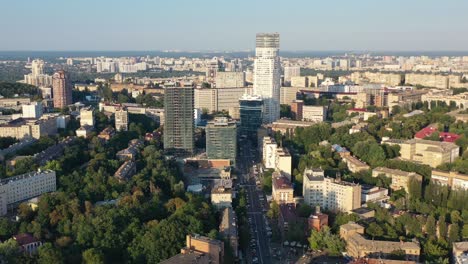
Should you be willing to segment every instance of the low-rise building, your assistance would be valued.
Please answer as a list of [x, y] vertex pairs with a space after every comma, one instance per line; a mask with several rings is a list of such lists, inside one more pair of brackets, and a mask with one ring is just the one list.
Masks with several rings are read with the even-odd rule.
[[21, 251], [31, 256], [37, 253], [38, 250], [42, 243], [41, 241], [30, 234], [28, 233], [21, 233], [23, 234], [14, 235], [13, 238], [18, 244], [21, 249]]
[[223, 210], [221, 222], [219, 228], [219, 233], [224, 237], [225, 241], [229, 241], [230, 245], [235, 257], [239, 256], [238, 255], [238, 251], [239, 243], [238, 235], [237, 220], [236, 215], [234, 211], [231, 207], [228, 207]]
[[311, 214], [308, 219], [309, 229], [313, 229], [317, 231], [320, 231], [324, 226], [328, 226], [328, 215], [321, 212], [320, 210], [320, 206], [316, 206], [316, 208], [315, 213]]
[[78, 128], [75, 132], [78, 137], [82, 137], [86, 138], [91, 136], [91, 134], [94, 130], [94, 128], [90, 126], [86, 125]]
[[309, 127], [315, 124], [314, 122], [305, 121], [301, 121], [285, 119], [280, 119], [267, 126], [274, 132], [280, 132], [284, 134], [288, 133], [290, 135], [294, 135], [296, 128], [300, 127], [305, 128], [305, 127]]
[[379, 257], [384, 258], [395, 253], [395, 252], [404, 251], [406, 260], [415, 261], [419, 261], [420, 251], [420, 245], [416, 242], [407, 242], [381, 241], [373, 239], [368, 239], [364, 237], [364, 227], [352, 222], [342, 225], [340, 228], [340, 237], [346, 241], [347, 247], [346, 247], [348, 255], [355, 258], [372, 257]]
[[305, 169], [303, 177], [303, 190], [304, 202], [310, 206], [319, 206], [328, 210], [333, 211], [349, 212], [350, 211], [361, 206], [361, 185], [343, 181], [339, 178], [335, 179], [324, 176], [324, 171], [321, 169]]
[[12, 208], [16, 206], [21, 202], [25, 201], [38, 196], [44, 193], [52, 192], [56, 191], [56, 175], [55, 171], [49, 170], [43, 171], [31, 172], [13, 177], [5, 178], [0, 181], [0, 215], [5, 215], [8, 208]]
[[126, 160], [118, 169], [115, 173], [114, 176], [115, 177], [120, 181], [126, 181], [130, 179], [135, 173], [136, 175], [136, 164], [134, 161], [130, 160]]
[[314, 106], [304, 105], [302, 108], [302, 119], [305, 121], [318, 122], [322, 122], [326, 120], [327, 112], [327, 108], [324, 106]]
[[376, 167], [372, 172], [372, 176], [374, 177], [378, 177], [379, 175], [383, 175], [386, 177], [391, 178], [391, 183], [390, 187], [391, 189], [396, 191], [397, 190], [403, 189], [407, 192], [409, 191], [409, 187], [408, 187], [411, 179], [414, 179], [421, 183], [422, 183], [422, 176], [416, 173], [412, 172], [408, 172], [396, 169], [392, 169], [384, 167]]
[[42, 136], [46, 136], [53, 135], [57, 134], [57, 121], [55, 117], [49, 116], [45, 117], [45, 116], [40, 119], [28, 119], [20, 118], [12, 120], [4, 124], [0, 124], [0, 137], [13, 137], [17, 139], [21, 139], [30, 137], [38, 139]]
[[232, 203], [233, 195], [232, 189], [228, 188], [224, 186], [216, 186], [212, 188], [211, 193], [211, 202], [217, 209], [221, 209], [229, 207], [232, 207]]
[[181, 249], [181, 253], [161, 262], [161, 264], [223, 264], [224, 258], [224, 243], [221, 241], [202, 236], [196, 234], [194, 235], [186, 235], [186, 247]]
[[361, 202], [363, 203], [374, 202], [378, 202], [386, 200], [388, 200], [388, 189], [380, 187], [368, 185], [362, 185], [361, 188]]
[[468, 263], [468, 242], [466, 241], [462, 242], [457, 242], [453, 243], [452, 252], [453, 259], [453, 263], [458, 264], [464, 264]]
[[110, 140], [115, 134], [116, 131], [115, 130], [113, 127], [107, 127], [101, 131], [98, 136], [99, 139], [101, 139], [106, 142]]
[[279, 204], [281, 204], [286, 203], [284, 204], [294, 203], [294, 194], [293, 196], [294, 191], [293, 187], [289, 179], [281, 174], [280, 172], [274, 172], [272, 176], [272, 196], [273, 200], [277, 202]]
[[348, 152], [342, 152], [344, 153], [340, 153], [340, 155], [343, 161], [348, 167], [348, 168], [350, 171], [355, 173], [361, 171], [369, 170], [370, 168], [365, 162], [361, 161], [355, 157], [353, 156]]
[[446, 185], [454, 189], [468, 189], [468, 175], [459, 173], [454, 171], [446, 172], [438, 170], [432, 170], [431, 181], [434, 182], [438, 183], [442, 185]]
[[401, 159], [413, 161], [419, 163], [428, 165], [432, 167], [436, 167], [444, 163], [450, 163], [454, 161], [459, 155], [459, 146], [453, 143], [449, 142], [443, 142], [419, 139], [401, 140], [394, 140], [390, 139], [382, 142], [391, 145], [399, 145], [400, 149]]

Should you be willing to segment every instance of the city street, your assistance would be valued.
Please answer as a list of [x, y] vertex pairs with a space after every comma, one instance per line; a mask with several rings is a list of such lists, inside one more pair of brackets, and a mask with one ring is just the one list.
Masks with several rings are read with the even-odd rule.
[[265, 196], [262, 191], [257, 189], [253, 172], [253, 166], [256, 161], [257, 152], [252, 146], [250, 142], [246, 140], [246, 143], [241, 148], [241, 149], [238, 167], [241, 169], [240, 182], [245, 188], [247, 192], [248, 208], [248, 216], [251, 234], [251, 242], [248, 250], [250, 257], [247, 258], [253, 263], [271, 263], [269, 239], [267, 235], [266, 225], [264, 216], [266, 209]]

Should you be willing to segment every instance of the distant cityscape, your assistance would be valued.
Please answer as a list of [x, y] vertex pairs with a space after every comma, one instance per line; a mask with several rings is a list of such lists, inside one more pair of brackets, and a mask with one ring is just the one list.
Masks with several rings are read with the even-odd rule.
[[468, 53], [412, 54], [353, 52], [280, 52], [280, 33], [256, 33], [255, 52], [159, 52], [149, 55], [138, 52], [0, 52], [0, 240], [0, 262], [5, 263], [368, 263], [408, 264], [413, 263], [468, 263]]

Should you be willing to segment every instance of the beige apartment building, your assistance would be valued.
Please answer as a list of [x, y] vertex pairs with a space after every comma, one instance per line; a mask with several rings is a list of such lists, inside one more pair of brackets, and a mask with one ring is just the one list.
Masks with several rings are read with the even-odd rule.
[[245, 73], [243, 72], [217, 72], [215, 79], [216, 88], [225, 88], [244, 87], [245, 85]]
[[384, 84], [390, 86], [395, 86], [400, 85], [402, 81], [402, 77], [400, 74], [384, 73], [376, 72], [378, 73], [368, 72], [355, 72], [351, 74], [351, 80], [355, 83], [359, 84], [368, 83], [379, 83]]
[[396, 169], [392, 169], [384, 167], [378, 167], [374, 169], [373, 168], [372, 175], [374, 177], [378, 177], [379, 175], [383, 175], [389, 178], [391, 178], [391, 183], [390, 188], [393, 190], [398, 190], [403, 189], [407, 192], [409, 191], [408, 189], [408, 185], [411, 179], [415, 179], [421, 183], [423, 178], [422, 176], [414, 172], [408, 172]]
[[294, 87], [308, 87], [308, 78], [305, 76], [293, 76], [295, 77], [291, 77], [291, 86]]
[[217, 186], [212, 189], [211, 194], [211, 202], [217, 209], [221, 209], [225, 208], [233, 206], [232, 205], [232, 201], [233, 195], [232, 190], [223, 186]]
[[293, 179], [291, 177], [292, 173], [291, 169], [292, 167], [292, 158], [287, 148], [279, 147], [276, 150], [276, 164], [275, 168], [285, 177], [290, 181]]
[[453, 103], [460, 109], [468, 109], [468, 92], [464, 92], [466, 93], [456, 94], [458, 95], [452, 95], [444, 93], [429, 93], [425, 94], [421, 97], [421, 101], [426, 102], [428, 102], [429, 106], [430, 108], [431, 106], [432, 101], [433, 102], [437, 103], [441, 101], [447, 103], [445, 104], [450, 105]]
[[341, 159], [342, 157], [343, 162], [347, 164], [348, 168], [350, 171], [355, 173], [360, 171], [369, 170], [370, 168], [365, 162], [361, 161], [355, 157], [353, 156], [348, 152], [342, 152], [344, 153], [340, 153]]
[[232, 109], [239, 108], [239, 99], [245, 94], [252, 94], [252, 88], [248, 87], [242, 87], [238, 88], [210, 88], [194, 89], [194, 107], [201, 109], [206, 109], [209, 113], [217, 111], [229, 111]]
[[361, 207], [361, 186], [358, 184], [342, 181], [338, 179], [329, 178], [324, 176], [324, 170], [317, 168], [313, 168], [311, 169], [305, 169], [303, 177], [303, 190], [304, 202], [310, 206], [318, 206], [333, 211], [348, 212], [360, 207]]
[[454, 161], [459, 155], [459, 146], [453, 143], [447, 142], [442, 142], [420, 139], [412, 139], [404, 141], [402, 140], [394, 140], [390, 139], [383, 142], [384, 143], [392, 145], [399, 145], [400, 149], [401, 159], [413, 161], [419, 163], [428, 165], [434, 168], [444, 163], [449, 163]]
[[409, 73], [405, 75], [405, 84], [410, 85], [420, 85], [432, 88], [444, 89], [448, 89], [449, 87], [449, 76], [440, 75], [432, 74], [425, 74]]
[[421, 102], [422, 98], [423, 95], [427, 93], [427, 91], [423, 90], [415, 90], [411, 91], [404, 91], [392, 93], [389, 93], [387, 97], [388, 106], [390, 110], [391, 110], [393, 106], [408, 107], [412, 105], [414, 103]]
[[43, 171], [31, 172], [13, 177], [5, 178], [0, 181], [0, 215], [4, 215], [7, 213], [7, 209], [18, 205], [19, 203], [38, 196], [44, 193], [56, 191], [56, 175], [55, 171], [49, 170]]
[[95, 122], [94, 117], [94, 108], [90, 106], [88, 107], [87, 107], [80, 109], [80, 126], [89, 126], [94, 127]]
[[0, 137], [13, 137], [17, 139], [22, 139], [28, 137], [39, 139], [41, 136], [54, 135], [57, 133], [57, 117], [49, 116], [39, 119], [25, 119], [21, 118], [13, 120], [7, 123], [0, 125]]
[[327, 108], [324, 106], [308, 106], [304, 105], [302, 108], [302, 119], [305, 121], [318, 122], [322, 122], [326, 120], [327, 112]]
[[345, 240], [347, 245], [346, 249], [349, 256], [356, 258], [371, 257], [376, 256], [384, 259], [395, 252], [401, 250], [405, 252], [405, 260], [419, 262], [420, 250], [420, 245], [416, 242], [408, 242], [382, 241], [364, 238], [364, 227], [353, 222], [348, 222], [350, 223], [340, 226], [340, 237]]
[[279, 204], [287, 204], [294, 203], [294, 197], [293, 193], [294, 191], [291, 183], [289, 179], [284, 176], [279, 172], [274, 172], [272, 176], [272, 196], [273, 200], [277, 202]]
[[435, 182], [440, 184], [443, 185], [449, 186], [450, 188], [457, 189], [468, 189], [468, 175], [459, 173], [454, 171], [446, 172], [438, 170], [432, 170], [431, 179], [432, 182]]

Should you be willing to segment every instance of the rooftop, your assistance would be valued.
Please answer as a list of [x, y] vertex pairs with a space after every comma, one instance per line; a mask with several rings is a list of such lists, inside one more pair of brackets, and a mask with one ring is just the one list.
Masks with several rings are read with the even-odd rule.
[[7, 184], [11, 182], [20, 180], [33, 177], [50, 173], [55, 173], [54, 171], [50, 170], [41, 171], [39, 170], [40, 171], [35, 171], [19, 175], [2, 179], [1, 181], [0, 179], [0, 185], [2, 185]]
[[274, 177], [273, 178], [273, 185], [275, 189], [292, 189], [292, 186], [291, 182], [285, 177], [276, 175], [278, 176]]
[[392, 169], [384, 167], [378, 167], [373, 170], [373, 172], [374, 172], [386, 174], [386, 173], [391, 174], [408, 177], [416, 175], [416, 173], [412, 172], [408, 172], [397, 169]]
[[17, 242], [20, 246], [29, 244], [41, 241], [39, 240], [31, 235], [32, 234], [26, 233], [24, 233], [22, 234], [15, 235], [14, 234], [13, 239], [17, 241]]

